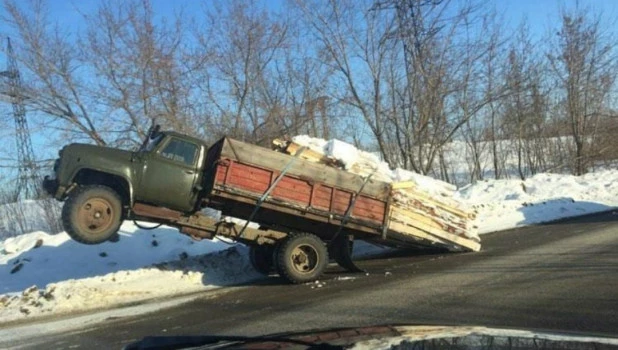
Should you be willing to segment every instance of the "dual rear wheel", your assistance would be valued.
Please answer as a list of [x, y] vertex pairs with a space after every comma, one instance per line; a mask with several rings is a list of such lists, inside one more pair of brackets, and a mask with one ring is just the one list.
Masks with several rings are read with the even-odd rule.
[[328, 250], [324, 242], [315, 235], [307, 233], [302, 233], [298, 234], [291, 234], [279, 244], [275, 245], [253, 246], [250, 249], [250, 256], [253, 267], [259, 272], [263, 274], [269, 274], [275, 270], [282, 277], [293, 283], [304, 283], [313, 281], [319, 278], [328, 264], [329, 259], [328, 254]]

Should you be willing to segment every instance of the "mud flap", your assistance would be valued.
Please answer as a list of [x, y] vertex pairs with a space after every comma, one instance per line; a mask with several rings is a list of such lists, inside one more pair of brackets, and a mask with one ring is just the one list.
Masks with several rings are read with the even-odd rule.
[[353, 241], [352, 237], [344, 234], [339, 234], [335, 239], [330, 242], [329, 247], [329, 254], [332, 259], [340, 266], [345, 269], [351, 272], [366, 272], [357, 266], [353, 262], [351, 254], [353, 249]]

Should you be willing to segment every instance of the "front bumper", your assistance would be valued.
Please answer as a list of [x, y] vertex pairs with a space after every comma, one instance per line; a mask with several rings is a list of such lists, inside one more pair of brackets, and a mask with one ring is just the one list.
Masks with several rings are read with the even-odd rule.
[[58, 180], [56, 179], [51, 179], [49, 176], [45, 176], [43, 182], [43, 187], [46, 192], [53, 196], [55, 196], [59, 186]]
[[43, 189], [52, 196], [57, 199], [62, 199], [64, 196], [66, 188], [62, 186], [60, 186], [58, 180], [56, 179], [52, 179], [48, 176], [45, 176], [44, 180], [43, 181]]

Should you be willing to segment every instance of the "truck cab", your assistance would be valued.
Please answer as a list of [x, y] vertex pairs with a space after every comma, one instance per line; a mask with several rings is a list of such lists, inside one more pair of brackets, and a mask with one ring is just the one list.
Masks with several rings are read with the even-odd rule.
[[115, 233], [123, 219], [132, 219], [131, 209], [136, 202], [144, 203], [188, 214], [199, 210], [200, 191], [207, 146], [202, 140], [171, 131], [162, 132], [154, 128], [137, 151], [130, 151], [92, 145], [74, 143], [66, 146], [60, 151], [54, 167], [55, 178], [46, 177], [42, 185], [52, 196], [61, 201], [67, 201], [63, 207], [63, 224], [68, 233], [75, 239], [83, 243], [96, 244], [109, 239], [110, 232]]
[[133, 153], [134, 175], [136, 181], [132, 181], [136, 185], [134, 200], [157, 205], [184, 212], [190, 212], [196, 209], [196, 205], [201, 188], [202, 168], [207, 147], [200, 140], [173, 132], [160, 132], [140, 151]]

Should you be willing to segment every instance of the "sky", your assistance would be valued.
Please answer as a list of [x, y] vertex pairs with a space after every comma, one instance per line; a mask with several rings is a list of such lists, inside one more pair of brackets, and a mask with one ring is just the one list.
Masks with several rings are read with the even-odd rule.
[[[559, 14], [561, 8], [573, 8], [577, 3], [581, 7], [589, 7], [593, 12], [602, 13], [605, 19], [611, 20], [618, 17], [618, 0], [493, 0], [489, 0], [486, 6], [493, 6], [504, 22], [505, 29], [514, 31], [522, 19], [527, 19], [533, 38], [540, 39], [551, 29], [559, 26]], [[81, 29], [85, 28], [85, 21], [81, 13], [92, 13], [96, 8], [99, 1], [95, 0], [48, 0], [47, 4], [52, 18], [58, 20], [62, 28], [70, 32], [76, 32]], [[189, 14], [198, 17], [203, 10], [214, 6], [215, 1], [179, 0], [151, 0], [156, 16], [161, 18], [172, 17], [176, 11], [182, 10]], [[10, 105], [0, 101], [0, 144], [8, 149], [14, 142], [11, 130], [13, 125]], [[282, 11], [286, 0], [256, 0], [263, 3], [266, 8], [275, 11]], [[5, 16], [4, 9], [0, 5], [0, 36], [11, 35], [3, 19]], [[45, 148], [44, 138], [36, 135], [33, 138], [33, 143], [37, 151]], [[54, 158], [56, 151], [48, 150], [41, 154], [37, 154], [37, 158]], [[618, 32], [618, 22], [606, 23], [605, 28], [614, 33]], [[0, 49], [0, 71], [6, 66], [5, 59]], [[0, 163], [4, 162], [1, 158], [6, 157], [6, 152], [0, 152]], [[6, 41], [2, 40], [0, 45], [4, 46]], [[455, 2], [460, 0], [451, 0]]]
[[[616, 18], [618, 14], [618, 1], [614, 0], [488, 0], [487, 6], [495, 6], [497, 12], [503, 16], [507, 26], [515, 27], [524, 18], [528, 18], [533, 34], [542, 34], [551, 26], [557, 24], [560, 7], [574, 7], [578, 2], [581, 7], [589, 7], [593, 10], [601, 12], [608, 18]], [[79, 11], [87, 13], [95, 9], [98, 1], [92, 0], [81, 1], [75, 0], [50, 0], [48, 5], [53, 17], [61, 20], [62, 24], [71, 27], [78, 28], [84, 24]], [[191, 14], [199, 14], [204, 7], [211, 7], [216, 1], [178, 0], [151, 0], [155, 13], [165, 17], [181, 9]], [[286, 0], [261, 0], [266, 7], [273, 10], [280, 10]], [[0, 23], [0, 33], [5, 33], [4, 23]], [[618, 23], [611, 23], [612, 27], [617, 27]], [[3, 9], [0, 9], [0, 14], [3, 14]]]
[[[612, 0], [507, 0], [495, 0], [489, 2], [494, 4], [498, 13], [502, 14], [511, 27], [516, 27], [522, 19], [526, 19], [530, 25], [531, 33], [539, 38], [549, 29], [558, 26], [559, 22], [559, 16], [561, 9], [565, 8], [569, 9], [574, 7], [579, 3], [580, 7], [589, 9], [596, 13], [600, 12], [608, 19], [617, 17], [618, 13], [618, 1]], [[607, 23], [614, 32], [618, 27], [618, 23]]]

